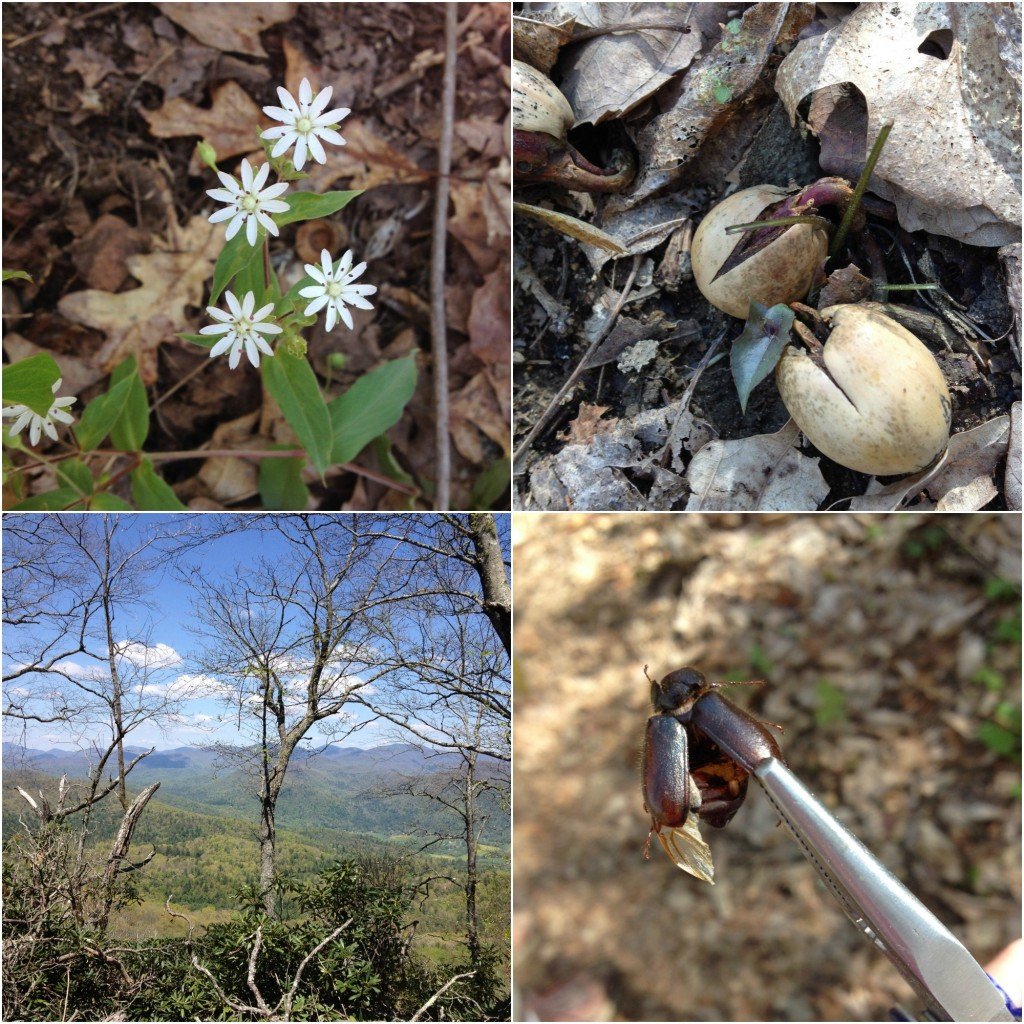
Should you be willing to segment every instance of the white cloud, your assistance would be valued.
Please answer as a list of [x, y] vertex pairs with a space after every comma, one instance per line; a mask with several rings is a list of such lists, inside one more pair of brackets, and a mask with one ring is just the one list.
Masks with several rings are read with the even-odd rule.
[[125, 641], [115, 645], [120, 657], [137, 667], [150, 670], [168, 668], [181, 663], [182, 657], [169, 645], [158, 643], [152, 646], [136, 641]]
[[135, 692], [157, 696], [164, 696], [171, 700], [193, 700], [230, 695], [234, 692], [232, 688], [208, 675], [185, 673], [168, 683], [147, 682], [135, 686]]
[[55, 667], [69, 677], [85, 682], [93, 682], [106, 680], [109, 675], [107, 668], [97, 665], [82, 665], [74, 661], [59, 662]]
[[200, 724], [213, 721], [213, 717], [209, 715], [201, 714], [197, 714], [193, 716], [193, 721], [198, 724]]

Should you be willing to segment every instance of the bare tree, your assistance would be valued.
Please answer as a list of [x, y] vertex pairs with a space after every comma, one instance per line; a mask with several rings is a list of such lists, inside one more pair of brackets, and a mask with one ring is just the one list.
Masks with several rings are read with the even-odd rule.
[[189, 577], [196, 593], [196, 630], [204, 645], [196, 660], [200, 671], [215, 680], [249, 742], [218, 748], [222, 755], [249, 771], [260, 808], [260, 890], [267, 915], [275, 915], [276, 808], [295, 751], [304, 740], [324, 745], [344, 738], [367, 723], [346, 711], [359, 693], [368, 691], [389, 668], [379, 664], [377, 619], [406, 594], [407, 574], [396, 546], [363, 534], [365, 524], [359, 516], [289, 515], [263, 518], [257, 525], [268, 542], [276, 541], [282, 552], [244, 562], [226, 582], [211, 582], [198, 568]]

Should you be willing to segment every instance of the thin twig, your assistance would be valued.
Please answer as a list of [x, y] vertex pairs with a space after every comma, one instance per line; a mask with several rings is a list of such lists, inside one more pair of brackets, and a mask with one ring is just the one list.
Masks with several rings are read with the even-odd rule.
[[544, 428], [565, 397], [572, 389], [588, 365], [589, 361], [600, 344], [612, 329], [632, 289], [640, 264], [640, 257], [635, 255], [629, 276], [623, 289], [603, 328], [598, 334], [563, 386], [549, 404], [519, 446], [513, 456], [513, 471], [532, 443]]
[[471, 971], [466, 973], [457, 975], [452, 978], [447, 982], [422, 1005], [410, 1019], [410, 1022], [419, 1021], [421, 1017], [446, 990], [459, 980], [474, 976], [476, 971]]
[[882, 126], [869, 154], [852, 196], [846, 208], [841, 222], [830, 247], [829, 258], [833, 259], [839, 254], [859, 208], [862, 198], [889, 134], [893, 126], [891, 122]]
[[662, 465], [668, 464], [672, 457], [672, 449], [685, 414], [688, 408], [697, 384], [725, 337], [725, 332], [722, 332], [711, 344], [693, 372], [687, 388], [679, 404], [679, 408], [665, 444], [662, 455]]
[[445, 59], [443, 81], [441, 138], [439, 143], [438, 164], [431, 256], [430, 286], [436, 427], [436, 508], [444, 512], [450, 508], [451, 470], [451, 453], [449, 427], [448, 362], [446, 320], [444, 295], [446, 242], [455, 105], [456, 65], [457, 3], [450, 2], [445, 5]]

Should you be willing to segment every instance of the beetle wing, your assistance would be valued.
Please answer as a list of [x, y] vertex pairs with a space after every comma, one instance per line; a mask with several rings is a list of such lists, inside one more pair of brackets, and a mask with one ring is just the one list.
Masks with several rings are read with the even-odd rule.
[[691, 815], [680, 828], [665, 828], [657, 833], [659, 840], [667, 855], [678, 867], [703, 881], [714, 884], [714, 873], [711, 850], [703, 839], [698, 828], [696, 815]]

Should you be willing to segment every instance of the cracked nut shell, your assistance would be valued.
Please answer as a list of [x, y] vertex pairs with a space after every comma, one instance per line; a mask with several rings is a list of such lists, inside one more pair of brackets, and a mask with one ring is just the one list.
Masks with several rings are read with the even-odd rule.
[[786, 408], [810, 442], [828, 458], [852, 470], [879, 476], [905, 475], [925, 468], [945, 449], [949, 438], [951, 399], [943, 374], [931, 352], [910, 332], [880, 312], [855, 305], [841, 305], [820, 311], [832, 328], [822, 350], [824, 369], [804, 349], [788, 346], [776, 369], [776, 382]]
[[761, 185], [737, 192], [711, 209], [696, 231], [692, 245], [692, 266], [697, 286], [710, 303], [728, 314], [746, 320], [752, 298], [768, 306], [802, 300], [807, 296], [816, 270], [825, 260], [828, 249], [828, 237], [820, 227], [806, 224], [793, 225], [768, 246], [716, 279], [716, 275], [743, 237], [743, 233], [725, 234], [726, 227], [752, 222], [768, 207], [785, 199], [789, 193], [775, 186]]

